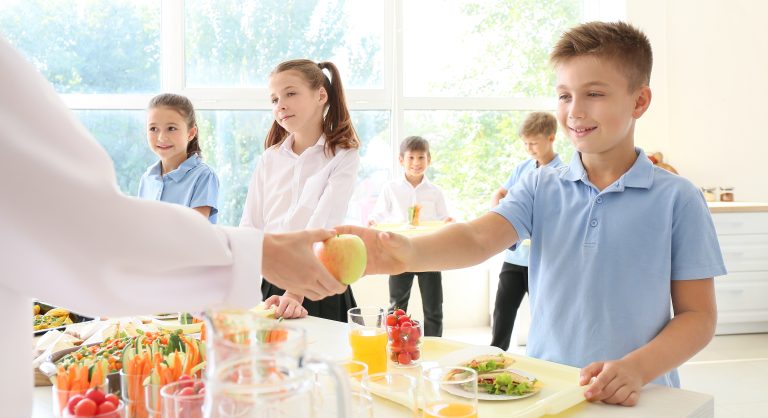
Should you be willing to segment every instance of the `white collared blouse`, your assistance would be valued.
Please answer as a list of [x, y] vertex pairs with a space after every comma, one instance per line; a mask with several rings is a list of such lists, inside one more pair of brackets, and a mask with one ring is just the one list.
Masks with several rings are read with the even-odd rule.
[[347, 208], [355, 186], [360, 159], [358, 150], [337, 148], [335, 156], [327, 156], [324, 150], [325, 137], [321, 136], [315, 145], [311, 146], [299, 155], [292, 151], [293, 135], [289, 135], [283, 142], [266, 150], [259, 160], [249, 188], [240, 225], [254, 227], [267, 232], [286, 232], [316, 228], [331, 228], [342, 224], [346, 216]]

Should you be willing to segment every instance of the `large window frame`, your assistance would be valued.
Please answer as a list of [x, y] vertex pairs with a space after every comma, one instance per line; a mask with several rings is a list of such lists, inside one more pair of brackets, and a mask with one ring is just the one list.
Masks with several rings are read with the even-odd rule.
[[[403, 91], [403, 21], [403, 0], [385, 1], [384, 23], [385, 27], [383, 43], [384, 57], [383, 88], [379, 89], [348, 88], [346, 94], [350, 110], [370, 110], [389, 111], [391, 116], [390, 142], [392, 151], [391, 160], [392, 173], [397, 172], [397, 159], [399, 139], [404, 137], [404, 113], [413, 110], [554, 111], [556, 104], [555, 97], [518, 98], [508, 97], [418, 97], [406, 96]], [[271, 110], [267, 90], [262, 88], [234, 87], [189, 88], [185, 87], [184, 0], [161, 0], [161, 91], [178, 93], [189, 97], [199, 110]], [[62, 99], [72, 110], [143, 110], [153, 94], [61, 94]], [[623, 0], [583, 0], [583, 17], [585, 21], [594, 19], [613, 20], [621, 18], [625, 15], [626, 6]]]

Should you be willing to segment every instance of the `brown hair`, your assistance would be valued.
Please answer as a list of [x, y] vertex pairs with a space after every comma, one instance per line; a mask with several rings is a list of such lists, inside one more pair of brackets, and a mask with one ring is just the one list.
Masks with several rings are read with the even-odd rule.
[[[186, 96], [168, 93], [164, 93], [156, 96], [149, 101], [148, 109], [160, 107], [168, 107], [178, 112], [185, 120], [188, 130], [197, 126], [196, 121], [196, 116], [194, 108], [190, 100]], [[202, 153], [199, 143], [198, 136], [198, 132], [187, 144], [187, 158], [195, 154], [201, 155]]]
[[[270, 77], [278, 73], [290, 70], [297, 71], [309, 85], [311, 89], [318, 89], [324, 87], [328, 95], [327, 110], [322, 125], [326, 141], [324, 150], [327, 155], [335, 155], [336, 148], [354, 149], [360, 147], [360, 142], [351, 121], [350, 115], [346, 104], [342, 82], [337, 68], [332, 62], [322, 62], [318, 63], [305, 59], [297, 59], [281, 63], [270, 73]], [[265, 149], [282, 142], [287, 136], [287, 131], [274, 120], [265, 140]], [[325, 69], [329, 71], [331, 78], [329, 79], [323, 71]]]
[[643, 32], [627, 23], [621, 22], [588, 22], [575, 27], [564, 33], [556, 44], [550, 56], [550, 63], [556, 66], [574, 57], [590, 55], [612, 61], [627, 77], [630, 91], [642, 86], [649, 84], [652, 67], [652, 50], [649, 40]]
[[521, 137], [529, 137], [539, 135], [549, 136], [555, 134], [557, 129], [557, 122], [555, 117], [551, 114], [547, 112], [533, 112], [526, 117], [518, 132]]
[[428, 141], [422, 137], [418, 136], [409, 136], [404, 139], [401, 143], [399, 153], [400, 157], [403, 157], [406, 151], [412, 151], [410, 152], [418, 151], [425, 152], [429, 156], [430, 154]]

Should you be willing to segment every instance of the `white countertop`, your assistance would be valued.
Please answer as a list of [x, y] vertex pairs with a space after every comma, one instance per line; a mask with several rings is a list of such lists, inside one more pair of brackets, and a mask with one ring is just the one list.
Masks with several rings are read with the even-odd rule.
[[[642, 390], [639, 403], [634, 408], [584, 402], [555, 416], [550, 415], [546, 417], [589, 418], [611, 417], [616, 418], [674, 417], [687, 418], [705, 418], [714, 417], [714, 398], [706, 394], [654, 385], [648, 385]], [[309, 350], [333, 359], [343, 359], [351, 356], [351, 350], [347, 342], [347, 324], [311, 317], [303, 319], [290, 321], [290, 324], [302, 326], [307, 329], [309, 346]], [[53, 416], [51, 410], [51, 387], [46, 387], [35, 387], [33, 418], [49, 418]], [[378, 398], [374, 397], [376, 401], [376, 418], [398, 418], [398, 415], [389, 411], [384, 403], [379, 404]]]

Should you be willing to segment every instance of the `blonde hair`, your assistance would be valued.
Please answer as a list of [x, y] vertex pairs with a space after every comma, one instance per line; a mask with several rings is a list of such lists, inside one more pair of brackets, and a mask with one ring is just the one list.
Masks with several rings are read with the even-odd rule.
[[533, 112], [528, 115], [524, 121], [518, 132], [521, 137], [529, 137], [539, 135], [549, 136], [555, 134], [557, 130], [557, 123], [556, 119], [552, 114], [545, 112]]
[[[186, 97], [181, 95], [169, 93], [165, 93], [156, 96], [151, 99], [148, 105], [148, 109], [160, 107], [167, 107], [172, 109], [179, 113], [184, 119], [189, 130], [197, 126], [196, 121], [196, 114], [192, 102]], [[187, 143], [187, 158], [194, 154], [203, 155], [199, 144], [198, 133], [196, 133], [192, 140]]]
[[[278, 73], [290, 70], [298, 72], [314, 91], [324, 86], [328, 95], [327, 110], [322, 126], [326, 141], [324, 150], [327, 155], [334, 155], [337, 147], [348, 149], [360, 147], [360, 142], [352, 123], [345, 99], [342, 83], [337, 67], [332, 62], [322, 62], [318, 63], [305, 59], [297, 59], [281, 63], [270, 73], [270, 77]], [[274, 120], [265, 140], [265, 149], [282, 142], [287, 136], [288, 132]], [[330, 79], [324, 74], [323, 69], [327, 69], [330, 74]]]
[[652, 66], [652, 50], [649, 40], [643, 32], [628, 23], [620, 22], [588, 22], [575, 27], [564, 33], [554, 47], [550, 57], [550, 63], [556, 66], [576, 57], [588, 55], [612, 61], [625, 74], [628, 81], [630, 91], [645, 85], [649, 85]]

